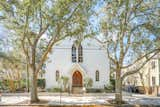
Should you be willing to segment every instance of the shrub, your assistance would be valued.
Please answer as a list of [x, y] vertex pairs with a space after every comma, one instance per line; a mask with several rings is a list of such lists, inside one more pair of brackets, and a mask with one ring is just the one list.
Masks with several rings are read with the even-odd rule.
[[9, 84], [8, 80], [3, 80], [2, 83], [2, 85], [5, 90], [9, 89]]
[[106, 85], [104, 89], [105, 89], [105, 92], [114, 92], [115, 90], [115, 80], [114, 79], [110, 79], [110, 83]]
[[[66, 92], [68, 91], [67, 86], [69, 82], [69, 78], [65, 76], [62, 76], [59, 81], [60, 82], [61, 80], [63, 83], [65, 93]], [[61, 83], [59, 83], [59, 84], [60, 84]]]
[[113, 87], [113, 90], [115, 90], [115, 79], [110, 79], [110, 82]]
[[100, 93], [104, 92], [104, 89], [94, 88], [87, 88], [86, 91], [88, 93]]
[[0, 89], [3, 89], [2, 85], [3, 85], [1, 80], [0, 83]]
[[47, 91], [50, 92], [61, 92], [62, 90], [60, 88], [56, 87], [52, 88], [48, 88]]
[[93, 86], [93, 82], [92, 78], [85, 78], [84, 81], [84, 86], [87, 88], [89, 88]]
[[21, 88], [26, 88], [26, 84], [27, 80], [26, 79], [22, 79], [24, 80], [21, 80]]
[[13, 80], [9, 79], [11, 80], [7, 79], [3, 79], [5, 80], [0, 81], [0, 89], [4, 91], [5, 92], [14, 92], [19, 91], [17, 92], [22, 91], [24, 91], [24, 89], [26, 86], [26, 84], [25, 79], [21, 80]]
[[37, 82], [38, 87], [42, 88], [43, 90], [45, 87], [45, 79], [38, 79]]
[[63, 91], [59, 88], [54, 88], [53, 87], [52, 92], [60, 92]]

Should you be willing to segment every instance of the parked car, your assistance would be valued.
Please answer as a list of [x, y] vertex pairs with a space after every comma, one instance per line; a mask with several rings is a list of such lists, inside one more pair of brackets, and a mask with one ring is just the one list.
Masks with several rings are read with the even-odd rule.
[[143, 86], [137, 86], [135, 87], [137, 92], [141, 94], [145, 94], [145, 91]]
[[123, 90], [127, 92], [134, 93], [138, 93], [139, 92], [137, 87], [133, 85], [126, 85], [128, 86], [123, 86]]

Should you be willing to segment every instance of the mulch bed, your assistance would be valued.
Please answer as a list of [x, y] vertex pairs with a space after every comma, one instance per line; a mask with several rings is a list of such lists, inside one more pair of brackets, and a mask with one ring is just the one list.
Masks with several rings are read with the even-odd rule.
[[[111, 104], [116, 104], [116, 100], [114, 99], [110, 99], [106, 101], [109, 102]], [[129, 104], [125, 101], [122, 101], [122, 104]]]

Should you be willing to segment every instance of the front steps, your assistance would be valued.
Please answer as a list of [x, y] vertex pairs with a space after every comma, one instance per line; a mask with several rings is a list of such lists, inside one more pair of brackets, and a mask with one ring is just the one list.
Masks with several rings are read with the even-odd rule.
[[72, 87], [72, 93], [75, 94], [83, 94], [83, 87]]

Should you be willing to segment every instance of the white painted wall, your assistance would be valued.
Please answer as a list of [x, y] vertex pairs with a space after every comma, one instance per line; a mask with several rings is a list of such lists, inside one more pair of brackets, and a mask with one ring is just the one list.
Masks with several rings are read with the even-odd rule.
[[[72, 81], [72, 73], [77, 69], [81, 70], [82, 76], [83, 74], [83, 80], [85, 77], [89, 77], [92, 78], [93, 82], [93, 88], [103, 88], [108, 82], [109, 84], [109, 62], [106, 55], [105, 54], [104, 50], [100, 49], [99, 45], [95, 41], [91, 39], [87, 39], [83, 41], [82, 40], [83, 54], [83, 62], [78, 64], [74, 63], [72, 63], [71, 52], [71, 50], [74, 39], [68, 39], [61, 41], [57, 46], [53, 47], [53, 52], [49, 55], [49, 59], [46, 65], [46, 71], [45, 75], [46, 83], [46, 88], [60, 87], [59, 86], [58, 81], [57, 83], [55, 74], [56, 70], [59, 70], [61, 75], [69, 77], [70, 81], [70, 85]], [[100, 74], [100, 81], [95, 81], [95, 74], [96, 70], [99, 70]]]
[[[155, 77], [155, 86], [160, 86], [160, 67], [159, 62], [160, 64], [159, 60], [159, 56], [158, 58], [156, 57], [152, 59], [148, 62], [146, 64], [140, 71], [141, 72], [143, 72], [143, 79], [145, 86], [154, 86], [153, 83], [152, 77]], [[135, 75], [128, 76], [125, 81], [125, 84], [127, 84], [127, 82], [131, 82], [129, 83], [134, 84], [135, 78], [136, 76], [136, 81], [138, 82], [134, 85], [138, 86], [142, 86], [142, 82], [139, 75], [137, 74], [133, 74]], [[155, 68], [152, 68], [152, 64], [153, 60], [155, 63]]]

